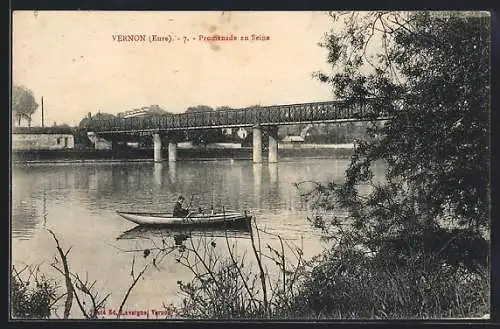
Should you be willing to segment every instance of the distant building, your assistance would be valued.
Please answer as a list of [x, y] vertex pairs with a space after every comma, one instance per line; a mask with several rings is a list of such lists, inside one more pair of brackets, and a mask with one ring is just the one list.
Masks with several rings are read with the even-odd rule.
[[43, 150], [66, 149], [74, 149], [74, 137], [71, 128], [59, 127], [13, 127], [12, 136], [12, 150]]
[[108, 150], [112, 149], [112, 142], [104, 139], [104, 138], [98, 136], [93, 132], [88, 132], [87, 135], [89, 139], [92, 143], [93, 144], [95, 149], [102, 150]]
[[116, 116], [123, 118], [142, 117], [148, 115], [150, 112], [149, 108], [145, 107], [141, 108], [132, 110], [121, 113], [120, 113]]
[[222, 128], [222, 134], [225, 136], [236, 136], [242, 140], [244, 140], [248, 135], [248, 133], [246, 129], [244, 128], [239, 128], [238, 130], [231, 128]]
[[145, 106], [140, 108], [127, 111], [123, 112], [117, 114], [117, 117], [122, 118], [146, 117], [148, 116], [161, 115], [170, 114], [157, 105], [152, 105], [150, 106]]
[[296, 145], [299, 146], [304, 143], [305, 139], [301, 136], [285, 136], [281, 141], [281, 143], [286, 144]]
[[245, 140], [248, 135], [248, 134], [247, 130], [243, 128], [239, 128], [236, 134], [237, 134], [240, 139]]
[[126, 142], [125, 145], [132, 148], [138, 148], [140, 147], [140, 143], [138, 142]]
[[306, 143], [314, 143], [318, 142], [320, 138], [317, 138], [321, 136], [321, 135], [317, 126], [309, 125], [301, 131], [300, 135]]
[[206, 148], [211, 149], [231, 149], [240, 148], [242, 147], [241, 143], [210, 143], [206, 145]]

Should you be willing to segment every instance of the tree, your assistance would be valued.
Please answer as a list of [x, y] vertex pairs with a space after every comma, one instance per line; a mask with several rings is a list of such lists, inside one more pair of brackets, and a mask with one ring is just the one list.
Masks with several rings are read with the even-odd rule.
[[187, 108], [185, 112], [187, 113], [194, 112], [211, 112], [215, 110], [211, 107], [206, 105], [199, 105], [197, 106], [191, 106]]
[[92, 119], [99, 120], [108, 120], [116, 118], [116, 116], [112, 114], [100, 112], [99, 112], [93, 116]]
[[99, 112], [93, 116], [89, 117], [89, 116], [83, 118], [80, 122], [78, 126], [80, 128], [86, 128], [90, 121], [93, 120], [107, 120], [116, 118], [116, 116], [112, 114]]
[[162, 108], [158, 105], [150, 105], [149, 108], [149, 113], [153, 114], [154, 115], [160, 115], [171, 114]]
[[31, 125], [31, 116], [36, 110], [38, 106], [36, 102], [32, 91], [24, 86], [20, 85], [13, 85], [12, 92], [12, 110], [13, 116], [15, 116], [18, 122], [18, 125], [20, 125], [23, 118], [27, 120], [29, 125]]
[[[354, 314], [364, 308], [375, 317], [444, 315], [486, 311], [488, 295], [489, 242], [488, 238], [490, 198], [489, 175], [490, 22], [488, 16], [475, 13], [434, 13], [371, 12], [331, 14], [334, 21], [344, 21], [344, 28], [330, 31], [321, 45], [328, 50], [328, 62], [332, 67], [332, 74], [316, 73], [316, 77], [332, 87], [335, 98], [345, 100], [346, 106], [368, 108], [372, 120], [367, 129], [367, 136], [358, 138], [344, 182], [313, 183], [315, 187], [304, 192], [318, 210], [345, 209], [345, 217], [324, 215], [321, 211], [310, 220], [333, 242], [333, 247], [321, 256], [302, 292], [303, 302], [307, 307], [323, 313], [325, 305], [353, 305], [338, 311], [344, 314]], [[475, 289], [464, 277], [487, 283], [478, 295], [469, 296], [465, 290], [457, 289], [460, 284], [469, 285], [467, 289]], [[460, 300], [475, 300], [473, 306], [465, 311], [453, 300], [460, 295]], [[376, 179], [372, 168], [380, 163], [384, 164], [385, 172], [383, 179]], [[390, 118], [386, 121], [377, 121], [381, 116]]]
[[232, 110], [232, 108], [228, 106], [221, 106], [219, 107], [218, 107], [214, 110], [218, 111], [221, 111]]
[[[319, 184], [310, 196], [316, 195], [316, 206], [323, 210], [339, 206], [348, 210], [348, 220], [342, 222], [353, 229], [348, 241], [376, 253], [385, 250], [395, 250], [392, 245], [404, 241], [409, 248], [417, 248], [417, 244], [411, 246], [410, 237], [420, 237], [416, 243], [424, 246], [426, 265], [450, 262], [448, 251], [459, 238], [480, 240], [489, 229], [489, 167], [490, 25], [488, 16], [478, 14], [432, 13], [371, 12], [366, 13], [332, 14], [334, 21], [344, 19], [345, 29], [332, 30], [321, 45], [329, 50], [328, 61], [332, 66], [333, 74], [315, 73], [318, 79], [331, 85], [336, 98], [345, 100], [348, 106], [369, 106], [373, 122], [367, 129], [367, 137], [358, 141], [343, 183]], [[459, 253], [465, 258], [486, 265], [485, 252], [470, 253], [469, 245], [463, 245]], [[383, 183], [375, 181], [372, 171], [373, 164], [380, 160], [387, 166]], [[323, 227], [339, 222], [337, 217], [330, 221], [320, 217], [316, 224]], [[384, 124], [376, 124], [375, 119], [384, 113], [391, 118]], [[427, 249], [426, 243], [438, 239], [437, 248]]]
[[[196, 129], [188, 132], [188, 139], [194, 144], [206, 144], [214, 142], [220, 142], [224, 140], [224, 137], [220, 129]], [[193, 106], [187, 108], [185, 112], [187, 113], [202, 112], [212, 112], [216, 111], [211, 107], [206, 105]]]

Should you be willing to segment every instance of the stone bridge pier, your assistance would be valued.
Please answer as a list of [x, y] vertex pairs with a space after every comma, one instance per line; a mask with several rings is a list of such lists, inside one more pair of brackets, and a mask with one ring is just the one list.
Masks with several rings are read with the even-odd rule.
[[171, 162], [176, 162], [177, 158], [177, 143], [174, 141], [169, 141], [168, 146], [168, 161]]
[[271, 163], [277, 163], [278, 161], [278, 127], [276, 126], [269, 126], [268, 129], [268, 136], [269, 140], [268, 147], [268, 162]]
[[260, 126], [257, 125], [253, 127], [253, 134], [252, 132], [253, 138], [252, 144], [253, 150], [253, 163], [262, 163], [262, 130]]
[[[162, 140], [162, 136], [163, 135], [158, 132], [153, 134], [154, 162], [162, 162], [163, 160], [162, 153], [163, 145]], [[168, 162], [176, 162], [177, 158], [177, 143], [174, 137], [172, 136], [168, 136]]]
[[[276, 126], [268, 126], [267, 131], [269, 140], [268, 143], [268, 163], [278, 163], [278, 137], [277, 139], [278, 127]], [[262, 127], [257, 125], [253, 127], [253, 163], [262, 163]]]
[[162, 162], [162, 142], [160, 133], [155, 133], [153, 134], [154, 162]]

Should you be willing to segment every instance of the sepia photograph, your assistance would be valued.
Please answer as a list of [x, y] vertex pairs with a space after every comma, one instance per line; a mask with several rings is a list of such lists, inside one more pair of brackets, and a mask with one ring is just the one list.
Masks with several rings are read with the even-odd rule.
[[101, 11], [12, 10], [11, 14], [10, 137], [10, 217], [9, 312], [11, 321], [66, 319], [180, 320], [490, 320], [491, 294], [491, 201], [490, 194], [491, 12], [483, 11]]

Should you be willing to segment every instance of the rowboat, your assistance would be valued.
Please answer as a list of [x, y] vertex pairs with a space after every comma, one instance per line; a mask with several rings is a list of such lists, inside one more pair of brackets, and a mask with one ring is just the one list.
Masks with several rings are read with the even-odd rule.
[[250, 224], [251, 216], [247, 215], [247, 213], [229, 212], [210, 214], [196, 213], [184, 218], [173, 217], [171, 213], [136, 212], [131, 212], [117, 211], [117, 214], [126, 219], [140, 225], [155, 226], [178, 228], [185, 227], [199, 227], [226, 228], [246, 226]]

